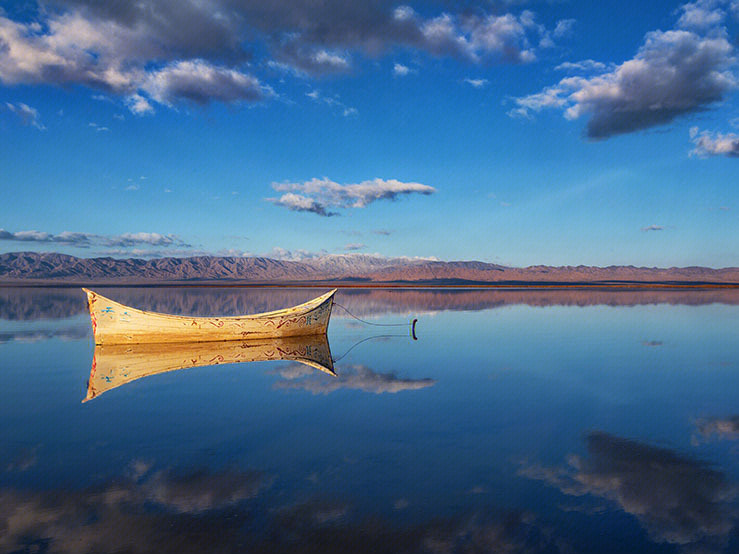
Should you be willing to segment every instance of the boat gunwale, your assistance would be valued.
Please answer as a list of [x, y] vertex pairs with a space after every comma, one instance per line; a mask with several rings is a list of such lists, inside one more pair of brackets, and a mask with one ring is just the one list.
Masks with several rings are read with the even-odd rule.
[[196, 321], [202, 321], [217, 320], [227, 322], [234, 322], [246, 320], [261, 319], [266, 319], [305, 312], [316, 308], [332, 298], [339, 289], [334, 289], [322, 295], [292, 307], [254, 314], [250, 314], [235, 316], [190, 316], [164, 313], [144, 310], [126, 305], [109, 298], [89, 289], [83, 287], [82, 290], [86, 293], [88, 301], [88, 307], [91, 312], [92, 307], [90, 303], [91, 295], [95, 295], [98, 299], [113, 303], [142, 315], [159, 317], [165, 319]]

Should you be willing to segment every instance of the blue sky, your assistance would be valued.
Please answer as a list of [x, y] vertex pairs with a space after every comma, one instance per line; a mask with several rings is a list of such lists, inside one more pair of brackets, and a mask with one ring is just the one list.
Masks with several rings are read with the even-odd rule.
[[739, 1], [655, 2], [525, 1], [443, 2], [183, 1], [165, 0], [138, 4], [61, 1], [2, 3], [0, 18], [0, 251], [57, 251], [83, 256], [141, 257], [200, 254], [265, 255], [293, 260], [325, 253], [356, 253], [480, 260], [511, 265], [554, 265], [739, 266], [739, 41]]

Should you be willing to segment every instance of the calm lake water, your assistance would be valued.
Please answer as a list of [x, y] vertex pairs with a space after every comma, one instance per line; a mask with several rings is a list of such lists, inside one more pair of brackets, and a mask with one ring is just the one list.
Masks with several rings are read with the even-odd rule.
[[[192, 367], [124, 382], [112, 378], [86, 403], [94, 350], [83, 292], [72, 289], [0, 289], [0, 552], [532, 552], [739, 552], [739, 291], [619, 291], [351, 290], [338, 292], [336, 301], [358, 317], [376, 323], [405, 323], [417, 316], [417, 341], [406, 327], [374, 327], [360, 323], [336, 307], [327, 334], [337, 377], [291, 360]], [[318, 295], [326, 289], [99, 288], [100, 293], [130, 305], [158, 311], [196, 315], [234, 315], [290, 306]]]

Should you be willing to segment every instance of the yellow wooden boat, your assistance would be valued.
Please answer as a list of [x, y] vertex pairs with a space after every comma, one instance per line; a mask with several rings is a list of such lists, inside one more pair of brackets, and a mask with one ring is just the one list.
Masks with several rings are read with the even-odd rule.
[[89, 401], [107, 391], [138, 379], [167, 372], [195, 367], [244, 362], [285, 360], [299, 362], [326, 373], [335, 376], [334, 367], [326, 334], [304, 336], [217, 342], [96, 345], [87, 387], [87, 394], [83, 402]]
[[94, 337], [96, 344], [124, 344], [223, 341], [326, 334], [336, 289], [295, 307], [257, 314], [232, 317], [190, 317], [149, 312], [126, 306], [83, 288], [87, 296]]

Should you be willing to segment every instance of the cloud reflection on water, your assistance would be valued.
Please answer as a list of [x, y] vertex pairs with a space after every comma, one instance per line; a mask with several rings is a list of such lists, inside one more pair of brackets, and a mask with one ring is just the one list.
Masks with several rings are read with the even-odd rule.
[[262, 553], [300, 552], [305, 553], [433, 553], [438, 554], [495, 552], [524, 554], [570, 552], [563, 540], [541, 524], [534, 514], [522, 512], [477, 512], [470, 515], [434, 519], [418, 523], [398, 523], [375, 516], [353, 517], [351, 506], [345, 502], [314, 500], [284, 504], [265, 497], [270, 481], [260, 472], [223, 471], [219, 472], [197, 472], [176, 477], [168, 472], [158, 473], [141, 483], [130, 481], [112, 482], [94, 489], [40, 491], [0, 490], [0, 550], [14, 552], [54, 552], [62, 554], [149, 553], [241, 552]]
[[398, 377], [394, 372], [382, 373], [363, 365], [347, 365], [337, 368], [337, 378], [308, 371], [296, 364], [292, 364], [285, 367], [269, 371], [271, 374], [278, 375], [283, 379], [274, 384], [274, 389], [291, 390], [303, 390], [316, 394], [328, 394], [341, 389], [358, 390], [375, 394], [390, 393], [396, 393], [408, 390], [417, 390], [430, 387], [436, 384], [436, 380], [428, 378], [420, 379], [414, 379]]
[[240, 518], [224, 517], [223, 510], [233, 509], [241, 502], [253, 498], [270, 485], [271, 479], [261, 472], [231, 470], [203, 471], [180, 474], [169, 471], [158, 471], [141, 480], [125, 479], [98, 487], [81, 490], [49, 490], [40, 492], [8, 489], [0, 490], [0, 550], [6, 552], [18, 551], [22, 552], [43, 551], [66, 553], [147, 552], [194, 552], [227, 551], [226, 547], [235, 545]]
[[635, 516], [654, 541], [683, 545], [720, 548], [724, 547], [736, 522], [737, 513], [732, 504], [737, 495], [737, 487], [721, 472], [714, 469], [705, 462], [687, 457], [666, 448], [657, 447], [601, 432], [592, 432], [585, 437], [589, 457], [573, 455], [568, 458], [568, 467], [548, 467], [536, 464], [523, 464], [518, 475], [548, 483], [567, 495], [578, 496], [591, 495], [609, 500], [626, 512]]
[[698, 435], [693, 435], [693, 443], [697, 444], [703, 441], [707, 442], [713, 438], [720, 440], [735, 440], [739, 438], [739, 415], [729, 417], [701, 419], [697, 420], [695, 424]]

